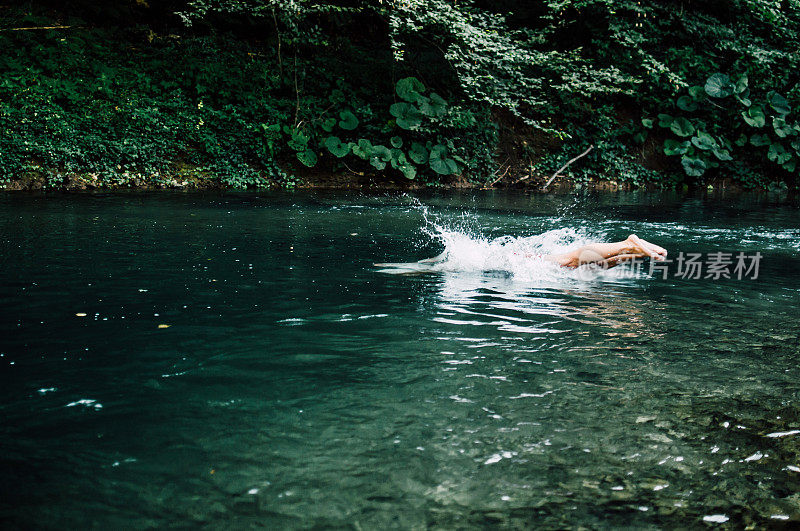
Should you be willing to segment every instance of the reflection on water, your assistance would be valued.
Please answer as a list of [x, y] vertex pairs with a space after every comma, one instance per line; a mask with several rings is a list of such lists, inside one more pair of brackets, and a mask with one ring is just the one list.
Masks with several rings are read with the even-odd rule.
[[[502, 195], [435, 196], [418, 203], [408, 198], [299, 195], [1, 197], [4, 240], [0, 361], [4, 477], [0, 514], [13, 527], [161, 527], [166, 525], [304, 527], [697, 527], [708, 523], [762, 527], [800, 519], [800, 432], [798, 362], [797, 212], [794, 204], [716, 202], [655, 196], [609, 196], [585, 199]], [[584, 277], [524, 258], [526, 253], [557, 249], [585, 241], [619, 239], [634, 231], [676, 252], [759, 250], [764, 254], [761, 277], [756, 281], [667, 279], [602, 272]], [[445, 265], [413, 275], [389, 275], [373, 262], [409, 262], [449, 251]]]

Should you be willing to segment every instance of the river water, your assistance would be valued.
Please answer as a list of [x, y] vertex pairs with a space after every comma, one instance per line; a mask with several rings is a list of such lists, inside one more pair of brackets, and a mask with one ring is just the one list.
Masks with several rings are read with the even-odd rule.
[[[0, 286], [0, 520], [5, 528], [269, 527], [274, 528], [634, 527], [638, 528], [791, 525], [800, 520], [800, 323], [800, 221], [797, 204], [768, 197], [709, 198], [643, 194], [537, 196], [476, 192], [419, 196], [298, 193], [265, 194], [0, 195], [2, 282]], [[632, 232], [667, 248], [674, 263], [651, 272], [647, 263], [608, 270], [562, 270], [535, 258], [586, 242], [620, 240]], [[678, 257], [694, 254], [704, 268], [699, 275], [678, 275]], [[375, 262], [411, 262], [445, 252], [435, 267], [381, 267]], [[728, 267], [710, 265], [719, 251], [732, 258]]]

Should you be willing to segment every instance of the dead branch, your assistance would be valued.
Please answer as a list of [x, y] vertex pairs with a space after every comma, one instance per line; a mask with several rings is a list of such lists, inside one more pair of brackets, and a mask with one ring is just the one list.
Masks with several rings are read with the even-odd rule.
[[585, 156], [592, 150], [594, 146], [590, 145], [588, 149], [587, 149], [582, 153], [570, 160], [554, 173], [544, 186], [542, 187], [542, 191], [545, 191], [547, 188], [558, 175], [570, 165], [579, 159]]

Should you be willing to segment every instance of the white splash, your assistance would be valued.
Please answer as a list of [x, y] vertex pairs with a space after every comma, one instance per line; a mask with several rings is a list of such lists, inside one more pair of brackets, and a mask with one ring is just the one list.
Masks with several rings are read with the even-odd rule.
[[612, 280], [637, 277], [629, 267], [624, 266], [606, 270], [592, 266], [585, 266], [575, 269], [565, 268], [545, 259], [544, 256], [564, 253], [586, 244], [607, 241], [605, 234], [590, 234], [583, 230], [568, 227], [545, 231], [540, 234], [490, 238], [463, 227], [452, 227], [440, 220], [432, 221], [426, 207], [420, 206], [425, 222], [422, 232], [443, 246], [444, 250], [437, 256], [417, 262], [376, 264], [381, 272], [395, 274], [415, 274], [437, 272], [460, 273], [498, 273], [522, 281], [540, 281], [562, 283], [566, 280], [583, 281], [600, 280]]

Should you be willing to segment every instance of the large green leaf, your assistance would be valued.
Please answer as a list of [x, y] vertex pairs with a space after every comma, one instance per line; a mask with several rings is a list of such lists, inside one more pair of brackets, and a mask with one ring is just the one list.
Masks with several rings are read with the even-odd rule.
[[419, 164], [426, 164], [428, 161], [428, 151], [424, 145], [418, 142], [413, 142], [409, 151], [409, 156], [414, 163]]
[[339, 127], [346, 130], [352, 130], [357, 127], [359, 122], [357, 118], [352, 112], [348, 110], [344, 110], [339, 113], [341, 119], [338, 123]]
[[657, 117], [659, 120], [659, 126], [663, 128], [670, 128], [674, 119], [671, 115], [662, 113], [657, 115]]
[[670, 127], [671, 130], [677, 135], [683, 137], [688, 137], [694, 135], [695, 129], [691, 122], [687, 119], [683, 117], [678, 118], [674, 119]]
[[394, 148], [390, 150], [391, 159], [390, 159], [392, 167], [396, 169], [401, 165], [408, 163], [406, 156], [400, 149]]
[[417, 172], [417, 168], [413, 164], [407, 163], [398, 168], [403, 174], [406, 178], [411, 180], [415, 178]]
[[347, 155], [350, 151], [350, 147], [348, 144], [344, 144], [337, 136], [331, 136], [325, 139], [325, 145], [329, 152], [338, 158], [341, 158]]
[[390, 138], [390, 143], [394, 148], [398, 148], [402, 147], [403, 143], [402, 138], [398, 136], [394, 136]]
[[410, 130], [417, 129], [422, 122], [423, 116], [417, 108], [409, 103], [399, 102], [400, 103], [395, 103], [390, 106], [390, 112], [396, 119], [397, 125], [403, 129]]
[[376, 145], [372, 147], [370, 158], [370, 164], [374, 167], [379, 170], [383, 170], [386, 166], [387, 162], [389, 162], [392, 158], [390, 149], [385, 146], [380, 145]]
[[716, 140], [709, 134], [703, 131], [698, 131], [696, 136], [692, 137], [691, 140], [692, 144], [699, 149], [704, 150], [710, 150], [714, 148], [718, 147]]
[[689, 140], [681, 142], [677, 140], [673, 139], [667, 139], [664, 143], [664, 153], [668, 156], [681, 155], [686, 154], [690, 146]]
[[773, 143], [770, 147], [768, 151], [768, 159], [781, 165], [787, 162], [792, 158], [792, 154], [785, 149], [784, 146], [778, 143]]
[[447, 158], [447, 148], [441, 144], [433, 147], [431, 150], [429, 157], [429, 166], [437, 173], [443, 175], [448, 175], [458, 173], [458, 168], [457, 163], [451, 158]]
[[423, 97], [421, 92], [424, 92], [425, 88], [421, 81], [415, 77], [407, 77], [399, 80], [396, 85], [396, 92], [399, 97], [408, 102], [415, 103]]
[[306, 149], [305, 151], [301, 151], [297, 152], [297, 157], [299, 161], [303, 164], [308, 167], [313, 167], [317, 162], [317, 155], [310, 149]]
[[713, 148], [712, 151], [716, 158], [721, 161], [729, 161], [733, 159], [730, 151], [726, 149], [722, 148]]
[[687, 175], [697, 177], [702, 176], [707, 168], [707, 164], [703, 159], [684, 156], [681, 162], [685, 172]]
[[780, 114], [783, 115], [789, 114], [791, 112], [791, 108], [786, 98], [780, 94], [774, 93], [770, 100], [770, 104], [773, 109]]
[[698, 107], [696, 102], [689, 96], [684, 95], [679, 98], [676, 103], [677, 107], [682, 110], [689, 112], [695, 111]]
[[324, 131], [330, 133], [333, 129], [337, 122], [335, 118], [331, 117], [328, 118], [322, 122], [321, 127]]
[[698, 101], [705, 98], [705, 91], [703, 86], [693, 86], [689, 87], [688, 91], [691, 97], [696, 101]]
[[792, 136], [797, 133], [793, 127], [786, 123], [785, 119], [780, 117], [773, 117], [773, 128], [778, 137], [784, 138], [788, 136]]
[[753, 134], [750, 138], [750, 143], [754, 146], [760, 147], [770, 145], [772, 142], [768, 135], [764, 133], [765, 134]]
[[[740, 76], [737, 80], [734, 86], [734, 90], [737, 95], [740, 95], [745, 92], [748, 88], [749, 80], [746, 73]], [[741, 97], [746, 97], [745, 95]]]
[[309, 137], [304, 134], [300, 129], [291, 130], [291, 139], [287, 142], [289, 146], [294, 150], [298, 152], [305, 151], [308, 147]]
[[447, 103], [442, 97], [435, 93], [431, 93], [430, 98], [421, 98], [418, 103], [420, 111], [426, 116], [439, 118], [445, 114]]
[[709, 77], [704, 88], [707, 95], [716, 98], [724, 98], [734, 93], [734, 87], [729, 78], [726, 74], [716, 73]]
[[766, 118], [763, 109], [760, 105], [753, 105], [746, 110], [742, 112], [742, 116], [747, 124], [753, 127], [760, 128], [764, 126], [766, 122]]
[[363, 160], [368, 160], [372, 155], [373, 144], [369, 140], [361, 138], [363, 139], [359, 139], [357, 144], [352, 144], [351, 148], [354, 155], [355, 155]]

